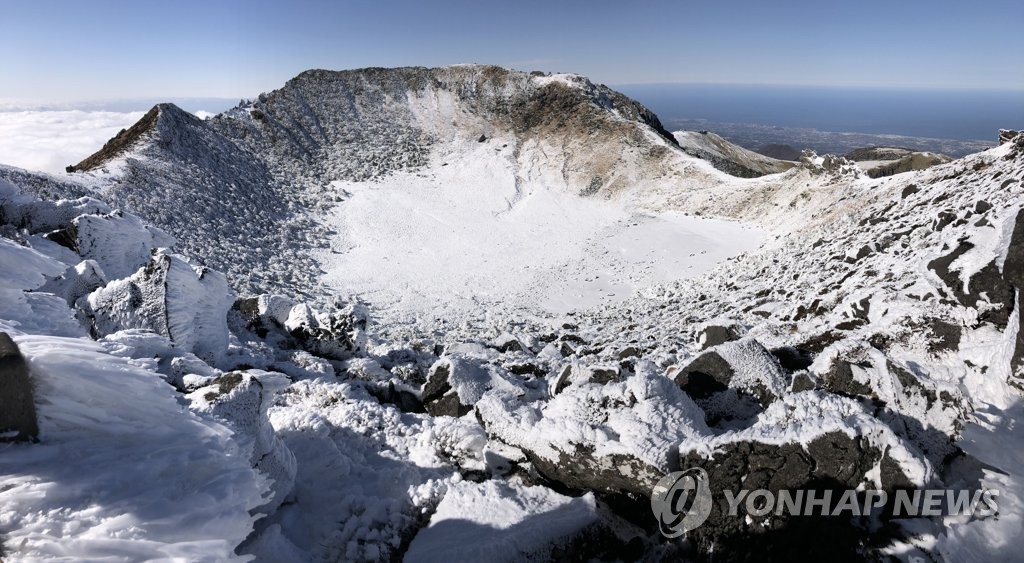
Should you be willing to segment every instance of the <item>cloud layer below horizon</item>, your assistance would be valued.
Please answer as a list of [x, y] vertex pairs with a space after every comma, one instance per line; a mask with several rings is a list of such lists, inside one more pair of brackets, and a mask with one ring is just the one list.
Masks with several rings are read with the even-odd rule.
[[69, 110], [54, 111], [29, 110], [0, 112], [0, 163], [30, 170], [54, 173], [64, 172], [65, 167], [78, 162], [101, 148], [103, 144], [124, 128], [130, 127], [144, 115], [144, 111], [124, 112]]

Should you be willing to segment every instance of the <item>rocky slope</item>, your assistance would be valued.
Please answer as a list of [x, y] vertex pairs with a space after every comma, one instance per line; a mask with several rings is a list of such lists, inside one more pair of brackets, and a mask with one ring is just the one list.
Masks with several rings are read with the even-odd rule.
[[[921, 171], [873, 180], [844, 158], [806, 153], [791, 170], [751, 179], [731, 177], [681, 150], [643, 107], [579, 77], [517, 74], [490, 66], [304, 73], [281, 89], [205, 122], [167, 105], [61, 179], [0, 167], [0, 245], [0, 332], [9, 335], [4, 364], [29, 366], [39, 441], [0, 445], [0, 529], [9, 556], [225, 559], [249, 556], [268, 561], [503, 559], [880, 560], [1012, 560], [1017, 554], [1024, 504], [1018, 423], [1024, 364], [1020, 308], [1024, 235], [1024, 135], [1005, 133], [1001, 147]], [[530, 318], [485, 300], [479, 319], [454, 309], [446, 323], [430, 317], [406, 330], [387, 330], [390, 311], [342, 298], [320, 271], [336, 243], [360, 239], [360, 228], [399, 237], [431, 262], [396, 286], [415, 294], [417, 282], [482, 242], [486, 260], [522, 247], [483, 237], [509, 216], [526, 242], [547, 222], [567, 235], [608, 215], [637, 229], [688, 218], [692, 231], [611, 229], [619, 239], [585, 229], [571, 253], [639, 252], [629, 239], [666, 233], [665, 248], [715, 236], [764, 238], [742, 252], [719, 255], [695, 275], [641, 286], [627, 298]], [[866, 516], [817, 518], [728, 511], [727, 493], [743, 487], [782, 491], [999, 490], [998, 516], [895, 518], [888, 506]], [[712, 494], [707, 523], [680, 538], [665, 538], [649, 504], [654, 486], [666, 473], [696, 467], [708, 470]], [[558, 269], [546, 258], [558, 251], [550, 237], [498, 270]], [[422, 223], [435, 224], [453, 250], [413, 245]], [[444, 208], [469, 201], [459, 218], [488, 217], [466, 237]], [[370, 223], [327, 220], [353, 210], [376, 213]], [[747, 230], [729, 230], [705, 217], [745, 222]], [[498, 278], [456, 277], [465, 286]]]
[[915, 170], [922, 170], [939, 164], [943, 164], [952, 160], [949, 156], [928, 152], [915, 151], [911, 149], [888, 147], [870, 147], [851, 151], [845, 155], [848, 159], [856, 162], [870, 177], [875, 178], [889, 176]]
[[673, 134], [680, 147], [689, 154], [708, 161], [720, 170], [732, 175], [742, 177], [755, 177], [786, 171], [794, 166], [793, 162], [772, 158], [743, 148], [727, 141], [717, 134], [706, 131], [677, 131]]

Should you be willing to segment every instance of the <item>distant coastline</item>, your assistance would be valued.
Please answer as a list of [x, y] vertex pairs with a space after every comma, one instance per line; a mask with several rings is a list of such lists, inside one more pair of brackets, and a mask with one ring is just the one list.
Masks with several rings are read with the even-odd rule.
[[665, 126], [671, 130], [706, 130], [711, 131], [740, 146], [759, 152], [769, 145], [787, 145], [797, 150], [811, 149], [820, 154], [844, 154], [856, 149], [877, 146], [899, 147], [944, 154], [956, 158], [988, 149], [996, 146], [994, 130], [991, 140], [964, 140], [848, 132], [821, 131], [816, 129], [774, 126], [746, 123], [717, 122], [706, 120], [695, 120], [677, 119], [666, 121]]
[[1024, 91], [941, 91], [705, 85], [656, 84], [652, 85], [621, 85], [616, 88], [651, 108], [669, 129], [709, 129], [746, 148], [757, 149], [759, 145], [776, 143], [834, 153], [871, 145], [895, 145], [962, 156], [994, 145], [998, 128], [1024, 128]]

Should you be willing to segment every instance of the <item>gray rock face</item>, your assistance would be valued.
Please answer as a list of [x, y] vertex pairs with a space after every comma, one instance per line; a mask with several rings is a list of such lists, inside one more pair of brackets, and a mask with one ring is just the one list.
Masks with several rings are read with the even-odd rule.
[[571, 385], [548, 401], [528, 404], [500, 392], [487, 393], [476, 406], [478, 416], [491, 436], [522, 451], [541, 476], [574, 490], [592, 490], [613, 495], [647, 496], [656, 482], [666, 473], [676, 468], [678, 443], [685, 438], [709, 433], [699, 409], [672, 381], [659, 374], [648, 364], [638, 364], [636, 373], [621, 381], [602, 384], [586, 382]]
[[1013, 130], [1001, 129], [998, 133], [998, 142], [1001, 144], [1005, 143], [1010, 142], [1017, 138], [1021, 135], [1021, 131]]
[[27, 365], [17, 346], [7, 333], [0, 332], [0, 442], [37, 440], [39, 432], [35, 408], [33, 391]]

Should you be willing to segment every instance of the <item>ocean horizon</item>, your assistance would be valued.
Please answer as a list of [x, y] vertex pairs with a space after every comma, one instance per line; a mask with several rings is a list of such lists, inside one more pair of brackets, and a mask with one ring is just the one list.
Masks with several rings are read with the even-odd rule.
[[961, 140], [994, 140], [999, 129], [1024, 129], [1024, 91], [1004, 90], [945, 90], [801, 87], [785, 86], [685, 84], [655, 84], [633, 85], [625, 84], [612, 87], [641, 102], [657, 114], [667, 128], [675, 129], [697, 120], [831, 131]]

